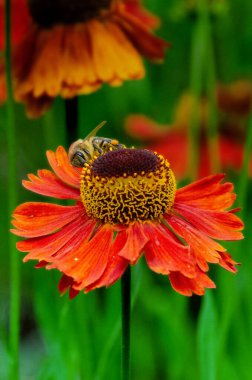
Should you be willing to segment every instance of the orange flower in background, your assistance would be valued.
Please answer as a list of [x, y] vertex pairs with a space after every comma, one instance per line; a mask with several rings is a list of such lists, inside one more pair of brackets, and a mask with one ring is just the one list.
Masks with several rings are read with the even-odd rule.
[[[94, 144], [92, 153], [85, 150], [75, 152], [82, 159], [83, 168], [76, 168], [71, 165], [66, 152], [62, 146], [55, 151], [47, 151], [47, 157], [53, 171], [39, 170], [37, 175], [29, 174], [28, 179], [23, 182], [24, 187], [36, 193], [55, 198], [73, 200], [73, 205], [64, 206], [45, 202], [30, 202], [22, 204], [16, 208], [13, 214], [13, 233], [26, 239], [17, 243], [17, 248], [23, 252], [28, 252], [23, 261], [38, 260], [37, 267], [57, 268], [62, 274], [58, 289], [62, 294], [69, 288], [71, 298], [83, 290], [87, 292], [96, 288], [112, 285], [121, 277], [128, 265], [135, 265], [143, 254], [150, 269], [169, 278], [173, 288], [181, 294], [188, 296], [193, 294], [204, 295], [204, 288], [215, 288], [214, 284], [207, 275], [208, 263], [215, 263], [232, 272], [236, 272], [235, 263], [222, 245], [215, 240], [237, 240], [242, 239], [243, 222], [235, 215], [235, 210], [228, 211], [235, 199], [232, 183], [222, 183], [225, 175], [221, 174], [208, 177], [177, 190], [174, 175], [169, 163], [164, 157], [151, 151], [142, 149], [126, 148], [120, 144], [114, 146], [112, 142], [109, 150], [99, 149]], [[105, 138], [106, 145], [111, 143]]]
[[[189, 123], [190, 117], [194, 104], [194, 99], [190, 93], [186, 93], [181, 98], [176, 109], [173, 124], [163, 126], [158, 124], [144, 115], [132, 115], [127, 118], [125, 126], [127, 132], [130, 136], [145, 142], [145, 147], [152, 150], [156, 151], [169, 159], [176, 175], [180, 179], [186, 177], [188, 168], [189, 148]], [[218, 130], [219, 134], [219, 155], [221, 168], [223, 171], [230, 170], [238, 170], [242, 167], [244, 146], [246, 131], [246, 124], [250, 113], [252, 101], [252, 86], [250, 81], [238, 81], [228, 85], [219, 84], [216, 91], [219, 120]], [[211, 164], [211, 153], [207, 138], [207, 133], [209, 113], [209, 105], [207, 99], [202, 98], [200, 104], [199, 110], [200, 114], [200, 159], [198, 171], [198, 177], [202, 178], [212, 173]]]
[[13, 71], [14, 93], [16, 100], [26, 105], [28, 115], [32, 117], [40, 116], [51, 104], [54, 98], [59, 95], [66, 99], [77, 95], [93, 93], [105, 83], [113, 86], [119, 86], [126, 80], [132, 80], [144, 78], [145, 71], [142, 60], [142, 55], [153, 61], [161, 61], [164, 57], [164, 52], [168, 44], [161, 39], [153, 35], [152, 30], [158, 25], [158, 19], [146, 11], [141, 5], [139, 0], [53, 0], [27, 0], [26, 9], [28, 6], [30, 17], [30, 23], [20, 42], [13, 48]]

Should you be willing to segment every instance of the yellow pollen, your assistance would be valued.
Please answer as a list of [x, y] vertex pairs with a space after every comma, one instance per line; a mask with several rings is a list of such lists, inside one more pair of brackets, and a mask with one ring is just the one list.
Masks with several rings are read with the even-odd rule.
[[[147, 151], [150, 157], [154, 156], [155, 165], [151, 172], [149, 167], [147, 171], [142, 170], [129, 173], [123, 170], [110, 176], [110, 167], [111, 163], [110, 159], [122, 155], [119, 151], [108, 152], [103, 156], [104, 158], [101, 165], [99, 159], [82, 168], [80, 192], [82, 201], [88, 215], [93, 218], [101, 221], [105, 223], [116, 224], [128, 224], [137, 221], [160, 220], [163, 214], [171, 209], [174, 203], [176, 184], [174, 176], [169, 164], [162, 156], [152, 152]], [[140, 151], [136, 149], [127, 149], [128, 153], [124, 151], [124, 155], [129, 154], [129, 157], [134, 159], [134, 151]], [[117, 166], [115, 170], [111, 169], [112, 174], [119, 168]], [[108, 162], [108, 167], [104, 167], [104, 163]], [[99, 172], [99, 176], [96, 175], [95, 171]], [[104, 175], [100, 174], [104, 169]], [[100, 168], [102, 163], [102, 170]]]

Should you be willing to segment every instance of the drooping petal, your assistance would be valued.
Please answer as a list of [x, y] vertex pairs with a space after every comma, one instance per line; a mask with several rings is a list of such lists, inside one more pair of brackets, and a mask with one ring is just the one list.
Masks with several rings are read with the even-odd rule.
[[128, 0], [123, 2], [119, 4], [124, 11], [128, 13], [131, 17], [135, 17], [137, 20], [141, 20], [141, 23], [147, 27], [151, 30], [155, 29], [155, 28], [159, 27], [160, 23], [160, 19], [149, 12], [141, 6], [141, 0]]
[[203, 295], [205, 292], [205, 288], [214, 288], [216, 287], [213, 281], [203, 272], [199, 269], [196, 269], [196, 274], [194, 278], [189, 278], [184, 276], [182, 273], [178, 272], [172, 272], [169, 274], [169, 278], [172, 286], [174, 290], [185, 296], [192, 296], [193, 293], [197, 295]]
[[153, 223], [154, 224], [144, 224], [144, 230], [145, 234], [149, 237], [149, 241], [145, 247], [145, 255], [148, 266], [155, 272], [164, 274], [168, 274], [172, 271], [178, 271], [189, 277], [193, 277], [195, 274], [194, 261], [190, 254], [188, 247], [178, 243], [169, 230]]
[[172, 228], [175, 232], [177, 234], [185, 240], [189, 247], [192, 247], [194, 253], [196, 257], [200, 257], [200, 258], [212, 263], [218, 263], [220, 256], [219, 252], [224, 252], [225, 248], [221, 246], [221, 245], [210, 238], [204, 233], [195, 228], [189, 223], [180, 217], [175, 215], [165, 216], [166, 221]]
[[[66, 244], [61, 247], [51, 255], [49, 254], [47, 260], [50, 263], [46, 267], [46, 269], [51, 269], [58, 268], [57, 264], [66, 261], [76, 260], [75, 253], [78, 250], [88, 242], [90, 237], [94, 231], [96, 226], [96, 222], [92, 219], [88, 219], [83, 225], [80, 230], [75, 233]], [[41, 258], [41, 253], [40, 256]]]
[[198, 230], [215, 239], [224, 240], [239, 240], [243, 238], [243, 234], [240, 232], [244, 226], [241, 220], [237, 216], [230, 212], [206, 210], [182, 204], [177, 203], [173, 209], [183, 217]]
[[50, 164], [53, 170], [58, 177], [64, 182], [70, 186], [71, 186], [78, 189], [80, 188], [80, 172], [70, 164], [67, 154], [65, 150], [62, 146], [59, 146], [56, 151], [55, 153], [52, 151], [47, 151], [47, 157]]
[[80, 292], [73, 288], [76, 284], [72, 278], [65, 275], [62, 275], [58, 285], [58, 289], [61, 295], [63, 295], [69, 288], [69, 298], [72, 299], [78, 295], [79, 293]]
[[144, 226], [139, 223], [135, 223], [130, 225], [129, 224], [128, 228], [123, 231], [119, 234], [124, 241], [125, 241], [125, 244], [119, 252], [119, 256], [123, 257], [123, 258], [128, 260], [131, 264], [135, 264], [140, 257], [141, 253], [142, 253], [145, 246], [149, 239], [144, 232]]
[[38, 268], [36, 269], [47, 267], [45, 266], [49, 263], [48, 262], [44, 260], [40, 260], [35, 266], [35, 268]]
[[[87, 25], [91, 42], [93, 63], [94, 68], [98, 79], [102, 82], [106, 82], [115, 85], [120, 85], [123, 80], [132, 79], [138, 79], [143, 77], [145, 71], [139, 54], [116, 24], [109, 22], [105, 24], [95, 20], [91, 20]], [[104, 49], [104, 44], [106, 45], [106, 49]]]
[[144, 25], [138, 20], [127, 13], [120, 10], [120, 14], [114, 16], [115, 21], [120, 25], [130, 38], [136, 48], [145, 56], [149, 59], [153, 61], [162, 61], [164, 58], [165, 50], [170, 46], [167, 42], [151, 33], [150, 32], [149, 28]]
[[110, 250], [106, 269], [100, 278], [96, 281], [87, 287], [86, 286], [85, 292], [91, 291], [96, 288], [99, 288], [103, 286], [109, 286], [115, 283], [123, 274], [129, 264], [128, 260], [125, 259], [118, 254], [126, 244], [127, 235], [119, 233], [113, 243]]
[[62, 206], [48, 203], [36, 202], [30, 202], [22, 204], [15, 209], [13, 215], [14, 219], [12, 222], [13, 226], [17, 229], [10, 230], [16, 235], [29, 238], [30, 237], [37, 237], [41, 236], [48, 235], [53, 232], [78, 218], [82, 213], [83, 215], [84, 210], [82, 205], [70, 206]]
[[25, 262], [29, 260], [45, 260], [49, 263], [54, 261], [54, 257], [61, 256], [66, 253], [77, 248], [91, 233], [95, 227], [95, 223], [90, 221], [88, 218], [82, 215], [74, 221], [71, 222], [55, 233], [48, 236], [44, 236], [39, 238], [34, 238], [23, 241], [17, 242], [17, 247], [20, 251], [25, 252], [29, 252], [23, 260]]
[[90, 38], [87, 25], [83, 24], [84, 25], [69, 25], [65, 28], [64, 41], [64, 48], [62, 52], [62, 81], [61, 86], [62, 96], [68, 98], [78, 94], [88, 94], [98, 89], [102, 83], [96, 74], [92, 59], [92, 52], [90, 48]]
[[221, 184], [221, 182], [225, 176], [224, 174], [218, 174], [216, 175], [212, 175], [202, 179], [194, 182], [191, 184], [177, 190], [175, 201], [176, 204], [184, 203], [188, 205], [198, 207], [202, 209], [215, 210], [221, 211], [231, 207], [236, 197], [233, 191], [233, 185], [229, 182]]
[[237, 271], [237, 269], [235, 265], [240, 265], [240, 264], [236, 262], [232, 259], [231, 255], [226, 252], [220, 252], [220, 256], [221, 256], [219, 263], [219, 265], [223, 267], [225, 269], [231, 272], [236, 273]]
[[61, 258], [55, 257], [53, 265], [68, 276], [73, 278], [75, 282], [79, 282], [78, 290], [84, 289], [101, 277], [108, 263], [109, 252], [112, 244], [113, 230], [110, 226], [102, 225], [96, 232], [92, 238], [88, 241], [86, 241], [73, 251]]
[[55, 174], [48, 170], [38, 170], [38, 176], [31, 174], [28, 175], [29, 181], [25, 180], [22, 181], [23, 186], [27, 189], [36, 193], [43, 195], [57, 198], [62, 199], [73, 199], [78, 200], [80, 197], [80, 193], [78, 189], [71, 187], [67, 185], [58, 178]]

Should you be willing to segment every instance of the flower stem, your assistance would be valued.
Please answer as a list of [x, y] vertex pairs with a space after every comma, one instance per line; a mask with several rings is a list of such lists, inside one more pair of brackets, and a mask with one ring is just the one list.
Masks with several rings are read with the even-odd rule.
[[192, 95], [193, 101], [192, 110], [189, 121], [189, 150], [190, 154], [189, 159], [189, 175], [191, 180], [195, 180], [198, 175], [199, 159], [199, 147], [200, 127], [200, 123], [199, 104], [203, 86], [203, 69], [205, 50], [204, 25], [204, 9], [202, 6], [202, 0], [198, 0], [197, 7], [197, 16], [192, 35], [191, 59], [190, 76], [190, 90]]
[[239, 194], [238, 198], [239, 202], [239, 207], [243, 208], [242, 209], [242, 213], [244, 214], [246, 203], [246, 199], [248, 191], [249, 176], [249, 172], [250, 160], [252, 148], [252, 113], [249, 120], [247, 133], [245, 147], [244, 155], [243, 164], [239, 180]]
[[[8, 204], [8, 209], [10, 215], [16, 206], [17, 202], [16, 185], [16, 144], [15, 133], [14, 110], [14, 106], [12, 94], [11, 58], [11, 0], [5, 0], [5, 57], [6, 79], [7, 98], [6, 107], [6, 129], [7, 139], [8, 161], [8, 187], [9, 191]], [[12, 362], [11, 363], [10, 378], [14, 380], [19, 378], [19, 328], [20, 306], [20, 279], [19, 258], [16, 251], [16, 240], [14, 236], [10, 234], [9, 239], [10, 261], [10, 334], [9, 338], [10, 350]]]
[[122, 278], [121, 283], [122, 310], [122, 380], [130, 380], [130, 326], [131, 304], [131, 271], [130, 267], [128, 267]]
[[219, 146], [218, 135], [218, 113], [217, 109], [216, 88], [216, 71], [214, 51], [213, 43], [212, 30], [212, 25], [208, 9], [209, 7], [204, 0], [205, 14], [205, 37], [207, 49], [206, 56], [206, 65], [205, 69], [206, 77], [206, 86], [207, 98], [209, 106], [209, 115], [207, 129], [207, 134], [210, 156], [210, 165], [211, 173], [216, 173], [220, 172]]
[[210, 150], [210, 156], [211, 172], [219, 172], [218, 133], [217, 129], [218, 123], [216, 103], [216, 75], [213, 46], [212, 40], [211, 23], [209, 12], [209, 5], [207, 0], [198, 0], [197, 5], [197, 17], [192, 36], [191, 62], [190, 87], [193, 98], [193, 107], [189, 122], [189, 141], [190, 147], [189, 170], [192, 181], [196, 179], [199, 165], [200, 143], [200, 98], [204, 90], [206, 90], [209, 107], [209, 115], [207, 136]]

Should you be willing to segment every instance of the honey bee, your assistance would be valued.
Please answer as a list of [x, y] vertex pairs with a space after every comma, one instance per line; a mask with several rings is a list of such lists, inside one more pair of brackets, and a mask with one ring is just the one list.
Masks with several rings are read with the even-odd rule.
[[91, 131], [91, 133], [84, 139], [80, 139], [74, 142], [70, 147], [68, 153], [69, 160], [73, 166], [78, 167], [83, 167], [85, 163], [88, 163], [94, 156], [96, 154], [100, 155], [112, 150], [122, 149], [126, 147], [119, 143], [118, 140], [102, 137], [95, 136], [96, 134], [104, 125], [107, 121], [104, 121]]

